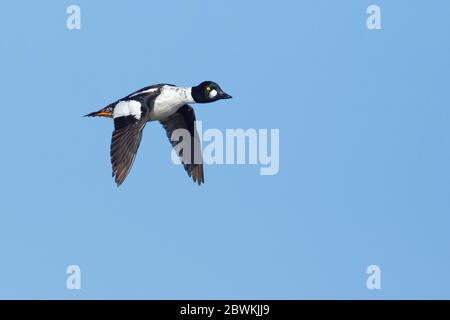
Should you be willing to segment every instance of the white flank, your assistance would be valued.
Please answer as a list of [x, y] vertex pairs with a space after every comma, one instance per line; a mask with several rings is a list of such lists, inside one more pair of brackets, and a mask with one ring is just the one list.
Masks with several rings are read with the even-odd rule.
[[189, 103], [196, 103], [192, 97], [191, 92], [191, 88], [187, 88], [168, 86], [163, 86], [160, 95], [155, 99], [153, 111], [152, 109], [151, 114], [151, 118], [155, 120], [161, 120], [166, 118], [173, 114], [182, 106]]
[[114, 109], [113, 115], [113, 119], [114, 118], [133, 115], [136, 119], [141, 119], [141, 103], [137, 101], [133, 100], [129, 100], [131, 101], [122, 101], [118, 102]]

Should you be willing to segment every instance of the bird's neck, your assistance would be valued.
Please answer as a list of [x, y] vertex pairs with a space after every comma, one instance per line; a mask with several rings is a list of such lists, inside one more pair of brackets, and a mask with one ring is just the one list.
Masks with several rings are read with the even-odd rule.
[[193, 88], [191, 87], [187, 87], [183, 88], [183, 89], [185, 93], [186, 101], [186, 103], [196, 103], [195, 99], [193, 98], [192, 91]]
[[191, 96], [195, 104], [196, 103], [204, 103], [204, 96], [203, 91], [200, 87], [196, 86], [190, 88], [191, 90], [190, 89]]

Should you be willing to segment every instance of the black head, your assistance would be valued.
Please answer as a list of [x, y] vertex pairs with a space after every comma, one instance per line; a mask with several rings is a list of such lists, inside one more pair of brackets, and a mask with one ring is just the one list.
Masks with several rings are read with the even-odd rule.
[[192, 96], [195, 102], [200, 103], [207, 103], [212, 102], [223, 99], [228, 99], [233, 98], [224, 92], [217, 83], [210, 81], [205, 81], [197, 86], [192, 88]]

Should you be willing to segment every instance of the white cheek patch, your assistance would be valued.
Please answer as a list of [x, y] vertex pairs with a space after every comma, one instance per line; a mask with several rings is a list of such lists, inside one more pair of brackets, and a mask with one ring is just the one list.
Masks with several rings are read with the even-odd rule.
[[121, 101], [115, 106], [113, 114], [113, 118], [114, 118], [133, 115], [136, 119], [141, 119], [141, 103], [137, 101], [133, 100], [129, 100], [131, 101]]
[[217, 96], [217, 91], [215, 90], [211, 90], [209, 94], [210, 99], [211, 98], [215, 98], [213, 97]]

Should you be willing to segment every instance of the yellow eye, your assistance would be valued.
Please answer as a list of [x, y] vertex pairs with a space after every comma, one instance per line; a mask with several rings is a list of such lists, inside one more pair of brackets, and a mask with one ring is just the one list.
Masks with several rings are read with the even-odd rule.
[[211, 91], [211, 87], [208, 86], [206, 89], [207, 91]]

